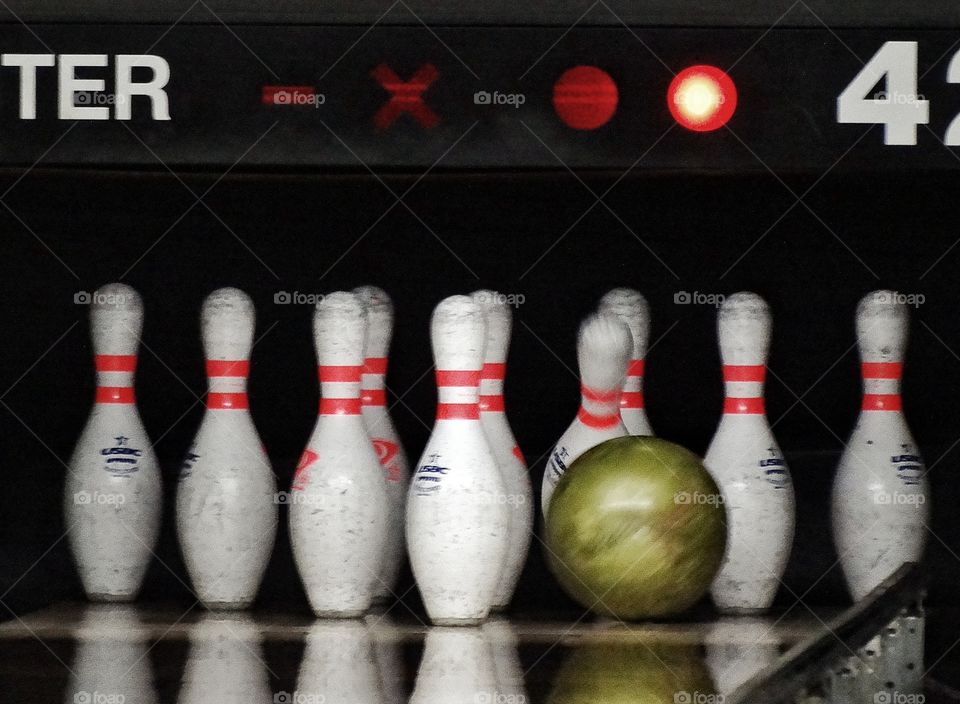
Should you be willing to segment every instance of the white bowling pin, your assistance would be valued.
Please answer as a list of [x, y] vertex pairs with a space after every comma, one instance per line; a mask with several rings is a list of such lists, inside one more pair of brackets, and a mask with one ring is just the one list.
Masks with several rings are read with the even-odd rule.
[[385, 377], [387, 372], [388, 355], [393, 325], [393, 304], [386, 292], [374, 286], [365, 286], [354, 289], [366, 307], [367, 317], [364, 366], [361, 380], [362, 416], [381, 463], [389, 506], [387, 537], [375, 589], [375, 600], [391, 599], [400, 568], [406, 553], [404, 541], [404, 517], [409, 469], [407, 456], [386, 405]]
[[795, 504], [790, 474], [765, 415], [764, 385], [771, 334], [771, 317], [767, 304], [757, 294], [742, 292], [727, 297], [719, 309], [717, 326], [725, 389], [723, 416], [705, 456], [704, 464], [712, 475], [724, 499], [727, 515], [727, 545], [724, 559], [711, 587], [712, 599], [722, 612], [764, 610], [772, 604], [788, 561], [793, 540]]
[[330, 620], [317, 622], [310, 626], [306, 640], [306, 646], [298, 675], [296, 697], [286, 701], [307, 702], [316, 702], [324, 704], [383, 704], [384, 700], [380, 685], [376, 663], [367, 626], [360, 620]]
[[405, 692], [406, 680], [406, 669], [404, 661], [403, 646], [404, 633], [393, 621], [387, 612], [373, 612], [367, 614], [364, 618], [369, 630], [379, 682], [384, 704], [407, 704], [407, 696]]
[[408, 495], [406, 535], [412, 569], [430, 619], [438, 625], [458, 625], [482, 622], [489, 612], [505, 559], [508, 538], [509, 516], [504, 500], [505, 487], [479, 418], [479, 384], [485, 340], [485, 323], [482, 309], [467, 296], [451, 296], [436, 306], [431, 319], [431, 334], [438, 388], [438, 405], [435, 425], [416, 470]]
[[608, 292], [601, 298], [598, 311], [615, 314], [630, 328], [633, 342], [633, 352], [629, 362], [620, 403], [620, 414], [629, 435], [648, 436], [654, 435], [646, 414], [643, 387], [645, 368], [645, 358], [649, 340], [650, 318], [649, 306], [645, 298], [637, 291], [627, 288], [617, 288]]
[[528, 470], [505, 414], [503, 389], [512, 323], [512, 315], [509, 307], [496, 292], [481, 290], [472, 294], [472, 299], [481, 306], [485, 314], [486, 334], [484, 361], [480, 382], [480, 415], [481, 423], [498, 465], [505, 488], [505, 498], [509, 515], [508, 542], [507, 555], [494, 597], [492, 609], [505, 609], [510, 602], [525, 564], [532, 535], [533, 513], [533, 499]]
[[727, 697], [762, 670], [773, 664], [779, 655], [780, 640], [774, 629], [774, 624], [766, 620], [752, 617], [721, 618], [710, 623], [704, 637], [706, 655], [705, 659], [718, 693]]
[[570, 464], [587, 450], [607, 440], [629, 434], [620, 417], [619, 403], [626, 371], [633, 345], [630, 330], [617, 316], [604, 313], [590, 315], [581, 325], [576, 346], [581, 382], [581, 404], [576, 417], [560, 438], [549, 457], [542, 482], [541, 506], [545, 517], [554, 490]]
[[182, 552], [197, 596], [208, 609], [245, 609], [255, 598], [273, 547], [278, 517], [276, 482], [269, 462], [251, 418], [246, 390], [255, 325], [255, 309], [249, 297], [237, 289], [225, 288], [212, 292], [203, 305], [201, 323], [209, 388], [206, 400], [206, 411], [197, 435], [182, 466], [177, 497], [177, 529]]
[[861, 413], [841, 459], [834, 482], [832, 501], [832, 520], [834, 537], [846, 581], [854, 600], [861, 599], [906, 561], [919, 561], [924, 550], [929, 509], [929, 490], [923, 460], [902, 413], [900, 385], [909, 324], [907, 307], [893, 291], [876, 291], [862, 298], [857, 309], [856, 328], [861, 360], [864, 392]]
[[327, 295], [316, 307], [314, 322], [315, 344], [319, 366], [321, 397], [318, 421], [297, 468], [292, 487], [289, 523], [293, 554], [311, 606], [318, 617], [344, 618], [358, 616], [367, 610], [372, 600], [387, 530], [388, 504], [381, 466], [362, 419], [360, 389], [366, 316], [362, 301], [352, 293], [338, 292]]
[[134, 393], [134, 375], [143, 320], [143, 305], [138, 293], [124, 284], [111, 284], [98, 289], [92, 296], [90, 313], [91, 333], [97, 376], [95, 405], [70, 460], [64, 495], [65, 521], [73, 554], [87, 597], [96, 601], [128, 601], [136, 597], [152, 555], [159, 529], [162, 492], [157, 460], [135, 404]]
[[262, 639], [254, 622], [244, 614], [208, 614], [190, 627], [190, 646], [178, 699], [179, 704], [235, 704], [269, 702], [272, 698], [268, 675], [261, 644]]
[[75, 635], [77, 645], [64, 700], [67, 704], [82, 702], [139, 702], [147, 704], [158, 701], [148, 651], [148, 632], [144, 627], [135, 608], [124, 604], [98, 604], [87, 606]]
[[429, 629], [426, 636], [423, 655], [409, 704], [463, 704], [467, 702], [498, 702], [495, 669], [490, 647], [480, 628], [456, 628], [434, 627]]

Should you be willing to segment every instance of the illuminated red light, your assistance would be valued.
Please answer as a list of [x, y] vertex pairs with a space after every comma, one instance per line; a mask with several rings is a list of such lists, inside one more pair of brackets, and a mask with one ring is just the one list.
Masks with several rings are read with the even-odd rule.
[[667, 93], [668, 108], [677, 123], [690, 130], [703, 132], [715, 130], [727, 123], [734, 113], [737, 103], [737, 92], [732, 79], [723, 71], [713, 66], [705, 65], [697, 65], [685, 69], [676, 75], [670, 84]]
[[619, 98], [617, 85], [607, 72], [592, 66], [577, 66], [564, 72], [555, 83], [553, 90], [553, 105], [556, 113], [565, 124], [574, 129], [583, 130], [592, 130], [601, 127], [611, 119], [616, 111]]

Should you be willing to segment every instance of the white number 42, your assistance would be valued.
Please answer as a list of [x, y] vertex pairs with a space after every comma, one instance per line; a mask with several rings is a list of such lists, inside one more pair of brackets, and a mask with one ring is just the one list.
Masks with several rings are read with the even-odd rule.
[[[900, 41], [888, 41], [880, 48], [837, 98], [837, 121], [841, 123], [884, 124], [884, 144], [889, 145], [915, 145], [917, 141], [917, 124], [929, 124], [929, 101], [917, 93], [918, 42]], [[948, 127], [944, 142], [948, 146], [960, 146], [960, 116], [956, 116]], [[951, 60], [947, 73], [947, 82], [960, 84], [960, 52]], [[882, 90], [874, 90], [882, 80], [886, 84]]]

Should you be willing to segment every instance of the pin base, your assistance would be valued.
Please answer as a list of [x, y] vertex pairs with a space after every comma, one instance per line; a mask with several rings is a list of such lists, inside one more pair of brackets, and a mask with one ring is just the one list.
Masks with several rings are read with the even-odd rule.
[[366, 613], [366, 609], [355, 609], [353, 610], [314, 610], [314, 614], [317, 618], [330, 619], [349, 619], [360, 618]]
[[252, 600], [246, 600], [242, 601], [201, 601], [202, 605], [209, 611], [236, 611], [248, 609], [252, 605]]
[[88, 600], [92, 602], [111, 603], [126, 603], [133, 602], [136, 598], [137, 594], [119, 594], [97, 593], [88, 593], [87, 596]]
[[482, 624], [485, 620], [485, 618], [431, 618], [431, 623], [436, 626], [450, 626], [454, 627], [469, 626], [476, 626]]
[[769, 611], [769, 607], [721, 607], [717, 606], [717, 610], [723, 615], [728, 616], [754, 616], [761, 615]]
[[491, 613], [502, 613], [506, 611], [509, 607], [509, 603], [504, 604], [498, 604], [492, 605], [490, 609]]

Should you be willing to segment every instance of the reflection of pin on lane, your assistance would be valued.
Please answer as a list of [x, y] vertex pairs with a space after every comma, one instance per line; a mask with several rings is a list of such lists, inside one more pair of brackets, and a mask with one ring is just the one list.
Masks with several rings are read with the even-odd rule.
[[483, 309], [467, 296], [452, 296], [442, 301], [432, 313], [431, 334], [438, 390], [436, 423], [417, 467], [408, 493], [406, 534], [411, 565], [429, 617], [435, 624], [454, 625], [477, 623], [486, 617], [491, 607], [507, 550], [509, 519], [500, 472], [480, 421], [479, 387], [486, 333]]
[[909, 311], [900, 296], [892, 291], [875, 291], [862, 298], [857, 308], [856, 329], [863, 381], [862, 411], [840, 461], [834, 482], [832, 505], [833, 533], [847, 585], [855, 601], [861, 599], [903, 563], [921, 559], [926, 540], [926, 525], [929, 515], [929, 490], [924, 463], [903, 415], [900, 387], [909, 326]]
[[300, 576], [315, 614], [322, 617], [350, 617], [362, 614], [372, 601], [386, 536], [388, 505], [381, 467], [362, 419], [360, 388], [366, 320], [365, 308], [359, 298], [352, 293], [338, 292], [326, 296], [315, 308], [314, 333], [321, 390], [319, 417], [294, 479], [289, 517], [291, 545]]
[[87, 596], [97, 601], [124, 601], [134, 599], [138, 593], [158, 535], [161, 503], [161, 485], [157, 460], [135, 404], [134, 377], [143, 319], [143, 306], [138, 292], [123, 284], [112, 284], [98, 289], [92, 296], [90, 311], [91, 336], [95, 357], [97, 384], [95, 404], [70, 461], [65, 487], [64, 508], [71, 549]]
[[297, 680], [296, 698], [289, 698], [285, 701], [316, 702], [320, 704], [386, 704], [379, 682], [377, 667], [368, 627], [362, 620], [329, 620], [315, 622], [307, 632], [305, 648]]
[[628, 363], [633, 347], [630, 330], [617, 316], [600, 313], [588, 317], [581, 325], [578, 337], [577, 354], [581, 380], [581, 404], [576, 417], [558, 441], [548, 460], [543, 479], [541, 501], [543, 513], [546, 517], [553, 491], [563, 474], [574, 460], [586, 451], [606, 440], [627, 435], [627, 431], [620, 417], [620, 399]]
[[532, 535], [533, 501], [528, 471], [509, 424], [504, 407], [503, 389], [512, 323], [512, 315], [504, 297], [493, 291], [480, 290], [472, 294], [473, 300], [479, 304], [484, 312], [486, 325], [486, 337], [483, 367], [480, 382], [480, 420], [498, 465], [505, 490], [505, 501], [508, 507], [509, 521], [507, 554], [492, 604], [495, 609], [505, 608], [510, 602], [525, 564]]
[[209, 702], [213, 704], [231, 704], [245, 701], [270, 702], [270, 688], [261, 645], [261, 637], [255, 624], [248, 615], [239, 614], [204, 614], [199, 621], [190, 627], [190, 647], [177, 704], [199, 704]]
[[711, 588], [712, 599], [721, 611], [749, 611], [766, 609], [772, 604], [788, 561], [793, 540], [795, 503], [789, 472], [766, 417], [763, 391], [772, 324], [768, 306], [762, 298], [752, 293], [737, 293], [725, 299], [719, 310], [717, 327], [725, 387], [724, 414], [703, 460], [722, 493], [727, 510], [728, 532], [726, 555]]
[[277, 524], [276, 485], [271, 466], [251, 418], [246, 390], [255, 325], [255, 309], [249, 297], [237, 289], [225, 288], [213, 292], [204, 303], [201, 320], [209, 387], [204, 418], [181, 471], [177, 497], [177, 527], [182, 551], [196, 594], [208, 609], [246, 608], [256, 596], [273, 547]]
[[633, 344], [632, 356], [629, 362], [621, 400], [621, 418], [630, 435], [650, 436], [654, 434], [646, 415], [643, 391], [643, 383], [645, 368], [645, 358], [648, 345], [650, 325], [650, 313], [647, 301], [639, 292], [628, 288], [617, 288], [608, 292], [601, 298], [598, 310], [605, 313], [612, 313], [618, 317], [630, 328]]
[[479, 703], [498, 701], [496, 676], [490, 645], [480, 628], [458, 628], [432, 627], [427, 631], [423, 655], [409, 704], [434, 704], [438, 702]]
[[361, 379], [362, 401], [362, 415], [384, 473], [384, 484], [389, 506], [384, 556], [380, 564], [375, 589], [375, 599], [382, 600], [391, 597], [401, 564], [405, 556], [404, 533], [404, 516], [409, 468], [407, 457], [387, 408], [385, 379], [387, 371], [388, 355], [393, 326], [393, 304], [386, 292], [374, 286], [364, 286], [353, 290], [366, 307], [367, 325], [364, 349], [364, 366]]
[[719, 694], [727, 696], [759, 672], [773, 663], [779, 655], [780, 638], [774, 633], [774, 621], [753, 617], [726, 617], [709, 624], [704, 640], [706, 651], [706, 661]]

